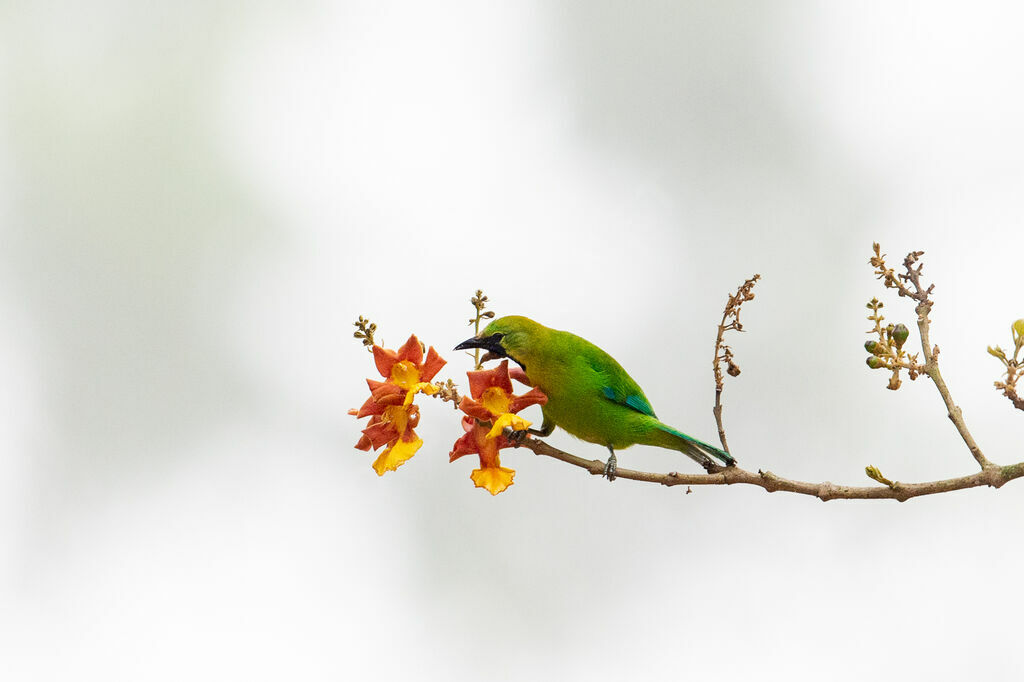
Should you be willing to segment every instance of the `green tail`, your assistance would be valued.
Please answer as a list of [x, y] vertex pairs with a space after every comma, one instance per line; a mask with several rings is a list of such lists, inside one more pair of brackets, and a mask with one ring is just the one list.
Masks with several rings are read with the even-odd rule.
[[737, 462], [730, 454], [718, 448], [683, 433], [669, 426], [659, 422], [657, 428], [672, 438], [666, 439], [660, 439], [662, 447], [669, 447], [683, 452], [703, 465], [702, 459], [706, 459], [708, 455], [715, 457], [727, 466], [734, 466]]

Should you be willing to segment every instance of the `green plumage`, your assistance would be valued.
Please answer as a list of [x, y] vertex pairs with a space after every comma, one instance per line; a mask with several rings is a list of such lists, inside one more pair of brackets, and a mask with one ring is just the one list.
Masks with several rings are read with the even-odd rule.
[[641, 388], [614, 358], [587, 340], [568, 332], [553, 330], [522, 316], [508, 316], [493, 320], [475, 341], [498, 355], [505, 355], [522, 366], [529, 380], [547, 395], [548, 401], [543, 407], [544, 423], [542, 430], [546, 435], [555, 425], [586, 441], [603, 445], [614, 451], [639, 443], [682, 451], [706, 468], [714, 467], [708, 454], [731, 466], [735, 461], [729, 454], [660, 422]]

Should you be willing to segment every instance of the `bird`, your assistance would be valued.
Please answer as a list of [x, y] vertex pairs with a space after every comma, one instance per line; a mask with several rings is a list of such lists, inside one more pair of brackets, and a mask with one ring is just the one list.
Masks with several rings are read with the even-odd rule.
[[508, 358], [520, 366], [530, 383], [546, 394], [547, 402], [542, 406], [543, 420], [541, 427], [514, 434], [519, 440], [528, 433], [544, 437], [550, 436], [556, 426], [585, 441], [605, 446], [610, 453], [603, 474], [610, 481], [615, 479], [617, 464], [616, 451], [638, 444], [655, 446], [683, 452], [710, 473], [720, 469], [713, 457], [731, 468], [737, 461], [727, 452], [686, 434], [660, 421], [639, 385], [612, 356], [594, 344], [572, 333], [549, 328], [527, 317], [515, 315], [494, 319], [477, 335], [455, 346], [455, 350], [478, 348], [485, 350], [484, 360]]

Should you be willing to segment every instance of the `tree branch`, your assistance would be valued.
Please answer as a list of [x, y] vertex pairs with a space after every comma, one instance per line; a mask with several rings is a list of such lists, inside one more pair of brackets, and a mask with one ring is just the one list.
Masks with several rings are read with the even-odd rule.
[[[965, 477], [917, 483], [892, 482], [892, 486], [867, 486], [861, 487], [836, 484], [830, 482], [814, 483], [786, 479], [767, 471], [750, 472], [739, 467], [720, 467], [713, 473], [705, 474], [657, 473], [618, 468], [616, 474], [617, 479], [626, 479], [669, 486], [720, 485], [744, 484], [760, 487], [769, 492], [783, 491], [816, 497], [824, 501], [839, 499], [893, 499], [901, 502], [916, 497], [948, 492], [987, 485], [996, 488], [1010, 481], [1024, 476], [1024, 462], [1005, 466], [990, 465], [987, 469]], [[604, 474], [605, 462], [597, 459], [589, 460], [563, 451], [533, 437], [522, 440], [521, 447], [528, 448], [538, 455], [550, 457], [587, 470], [590, 474], [600, 476]]]
[[[899, 389], [898, 373], [901, 368], [909, 370], [912, 380], [921, 370], [932, 379], [946, 407], [949, 417], [980, 467], [980, 472], [956, 478], [916, 483], [905, 483], [889, 480], [874, 465], [866, 468], [867, 475], [884, 485], [876, 486], [846, 486], [829, 482], [815, 483], [787, 479], [766, 471], [751, 472], [737, 466], [721, 467], [704, 474], [656, 473], [618, 468], [615, 475], [619, 478], [670, 486], [719, 485], [743, 484], [757, 486], [769, 492], [781, 491], [817, 497], [823, 501], [838, 499], [893, 499], [901, 502], [916, 497], [982, 486], [998, 488], [1009, 481], [1024, 477], [1024, 462], [1004, 466], [992, 463], [985, 457], [969, 432], [960, 409], [953, 400], [938, 367], [939, 348], [931, 345], [929, 314], [933, 305], [929, 297], [935, 285], [924, 287], [920, 281], [922, 266], [918, 261], [923, 252], [911, 252], [904, 261], [905, 274], [897, 274], [885, 264], [884, 257], [877, 242], [870, 262], [876, 269], [876, 274], [886, 287], [896, 289], [899, 296], [915, 299], [919, 330], [925, 362], [923, 369], [914, 358], [905, 361], [901, 352], [892, 353], [885, 341], [898, 341], [898, 352], [906, 336], [906, 329], [901, 325], [902, 335], [893, 336], [894, 325], [882, 330], [878, 309], [882, 306], [875, 299], [868, 305], [874, 309], [875, 330], [868, 333], [878, 333], [883, 346], [869, 358], [869, 366], [894, 370], [889, 388]], [[740, 303], [753, 297], [751, 290], [759, 276], [755, 275], [729, 297], [716, 340], [714, 365], [716, 388], [714, 413], [723, 447], [728, 451], [721, 416], [721, 395], [723, 388], [722, 363], [727, 364], [730, 376], [739, 374], [730, 349], [723, 342], [724, 333], [730, 329], [742, 330], [738, 317]], [[516, 445], [528, 448], [536, 454], [553, 458], [584, 469], [593, 475], [604, 475], [605, 461], [585, 459], [558, 449], [542, 441], [528, 436]], [[1024, 336], [1023, 321], [1020, 335]]]

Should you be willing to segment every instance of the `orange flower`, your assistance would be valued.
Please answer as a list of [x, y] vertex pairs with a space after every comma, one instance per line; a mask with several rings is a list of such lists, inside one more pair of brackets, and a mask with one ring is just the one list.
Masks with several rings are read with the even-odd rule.
[[429, 395], [436, 393], [439, 389], [429, 382], [446, 363], [438, 354], [434, 348], [430, 347], [424, 360], [422, 347], [415, 335], [411, 335], [408, 340], [397, 352], [374, 345], [373, 352], [376, 367], [386, 381], [407, 391], [404, 401], [406, 405], [411, 404], [416, 393], [421, 391]]
[[458, 406], [467, 416], [462, 419], [462, 426], [467, 433], [456, 442], [450, 454], [450, 462], [466, 454], [479, 454], [481, 468], [474, 470], [470, 476], [477, 487], [486, 488], [493, 496], [503, 491], [513, 482], [514, 471], [500, 465], [499, 450], [512, 445], [501, 432], [507, 426], [519, 431], [528, 428], [531, 423], [515, 413], [531, 405], [546, 403], [547, 397], [536, 387], [520, 397], [513, 395], [507, 360], [494, 369], [468, 372], [471, 397], [464, 397]]
[[372, 465], [378, 475], [395, 470], [414, 455], [423, 443], [414, 430], [419, 420], [419, 407], [413, 404], [415, 393], [422, 392], [432, 396], [439, 389], [429, 382], [445, 363], [431, 346], [424, 360], [422, 346], [414, 334], [397, 352], [377, 346], [372, 347], [377, 370], [386, 380], [382, 382], [366, 379], [371, 395], [360, 409], [348, 412], [358, 418], [370, 416], [370, 420], [355, 448], [368, 451], [387, 446]]
[[488, 437], [490, 426], [479, 423], [474, 417], [464, 416], [461, 421], [466, 434], [456, 441], [450, 454], [450, 462], [468, 454], [479, 454], [481, 468], [475, 470], [470, 474], [475, 486], [487, 489], [494, 496], [512, 485], [515, 470], [500, 466], [499, 449], [512, 446], [503, 434], [493, 438]]

